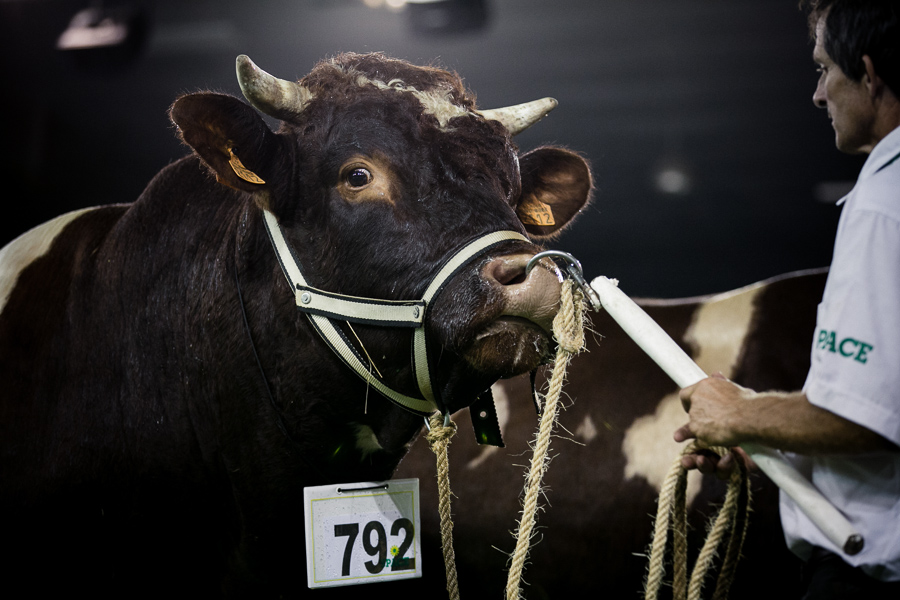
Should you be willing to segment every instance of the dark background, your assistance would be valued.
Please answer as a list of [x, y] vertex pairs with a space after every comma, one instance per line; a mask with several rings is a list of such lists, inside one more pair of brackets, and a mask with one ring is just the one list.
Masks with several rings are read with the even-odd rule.
[[[299, 79], [320, 59], [341, 51], [380, 51], [418, 63], [436, 62], [461, 74], [486, 109], [551, 95], [561, 102], [555, 113], [516, 140], [524, 151], [544, 143], [559, 143], [582, 153], [591, 161], [597, 187], [595, 201], [572, 230], [551, 244], [581, 259], [588, 279], [602, 274], [619, 279], [626, 293], [642, 296], [677, 297], [727, 290], [788, 271], [828, 265], [839, 210], [832, 203], [857, 175], [863, 158], [842, 156], [834, 147], [832, 130], [825, 114], [810, 103], [816, 80], [805, 19], [794, 0], [476, 0], [392, 9], [357, 0], [174, 0], [94, 3], [56, 0], [0, 0], [0, 66], [3, 75], [0, 170], [5, 190], [0, 243], [61, 212], [85, 206], [134, 200], [156, 171], [185, 153], [165, 113], [178, 94], [207, 88], [240, 95], [234, 73], [234, 56], [244, 52], [264, 69], [284, 79]], [[60, 51], [55, 44], [76, 12], [89, 6], [138, 11], [142, 18], [131, 19], [134, 44], [103, 51]], [[675, 167], [688, 177], [687, 184], [662, 190], [656, 182], [659, 172]]]

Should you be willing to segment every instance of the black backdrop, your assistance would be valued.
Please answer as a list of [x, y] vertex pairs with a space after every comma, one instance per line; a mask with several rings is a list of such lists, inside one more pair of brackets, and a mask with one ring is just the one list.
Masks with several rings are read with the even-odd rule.
[[[57, 0], [0, 0], [0, 67], [3, 73], [2, 174], [6, 210], [0, 228], [0, 244], [59, 212], [96, 204], [132, 201], [155, 172], [184, 153], [165, 114], [177, 94], [203, 88], [238, 94], [233, 58], [242, 52], [281, 78], [299, 78], [319, 59], [340, 51], [381, 51], [416, 62], [435, 62], [459, 72], [476, 92], [483, 109], [552, 95], [561, 102], [556, 112], [517, 140], [523, 151], [551, 141], [580, 151], [591, 161], [597, 185], [595, 201], [573, 228], [551, 245], [574, 253], [583, 262], [588, 279], [601, 274], [618, 278], [631, 295], [677, 297], [726, 290], [784, 272], [829, 264], [839, 209], [824, 201], [856, 176], [863, 159], [838, 154], [826, 115], [810, 103], [816, 80], [805, 20], [792, 0], [460, 0], [463, 12], [455, 16], [417, 5], [398, 10], [369, 6], [361, 0], [170, 0], [104, 4], [141, 9], [145, 27], [134, 46], [102, 55], [56, 50], [55, 43], [73, 15], [89, 3]], [[669, 192], [658, 187], [657, 175], [665, 169], [679, 169], [667, 179]]]

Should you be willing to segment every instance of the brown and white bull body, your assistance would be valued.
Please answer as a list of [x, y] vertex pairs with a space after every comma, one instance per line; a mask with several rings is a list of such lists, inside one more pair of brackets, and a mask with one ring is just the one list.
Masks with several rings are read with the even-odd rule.
[[[239, 58], [239, 80], [251, 104], [283, 122], [275, 133], [255, 110], [237, 98], [208, 92], [178, 98], [169, 114], [195, 153], [163, 169], [136, 202], [73, 212], [28, 232], [0, 251], [0, 526], [3, 547], [0, 573], [10, 589], [26, 589], [31, 596], [82, 591], [96, 597], [304, 594], [302, 488], [310, 484], [389, 479], [423, 420], [377, 395], [330, 350], [297, 307], [264, 225], [264, 209], [274, 215], [309, 284], [326, 292], [399, 301], [419, 298], [445, 260], [471, 240], [501, 229], [541, 238], [569, 222], [587, 201], [592, 183], [585, 160], [566, 150], [543, 147], [519, 157], [510, 135], [523, 126], [517, 114], [480, 112], [456, 75], [379, 56], [348, 54], [323, 62], [299, 83], [279, 81]], [[466, 263], [429, 307], [423, 330], [435, 356], [432, 384], [449, 411], [465, 407], [500, 377], [525, 372], [546, 359], [553, 346], [547, 330], [557, 306], [558, 281], [543, 267], [524, 277], [525, 262], [541, 248], [524, 240], [499, 243]], [[369, 356], [387, 386], [411, 397], [421, 392], [410, 366], [411, 330], [338, 323], [361, 355]], [[527, 216], [537, 208], [553, 216], [543, 222]]]

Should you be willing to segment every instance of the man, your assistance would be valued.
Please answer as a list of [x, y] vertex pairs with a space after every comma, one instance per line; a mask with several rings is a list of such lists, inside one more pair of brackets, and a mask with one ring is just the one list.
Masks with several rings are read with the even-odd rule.
[[[788, 451], [800, 470], [864, 535], [865, 547], [858, 555], [848, 556], [826, 538], [783, 493], [781, 500], [781, 519], [789, 547], [804, 560], [808, 590], [806, 598], [900, 598], [900, 99], [900, 3], [895, 0], [812, 0], [809, 21], [817, 39], [813, 56], [821, 74], [813, 99], [816, 106], [827, 109], [840, 151], [869, 154], [854, 188], [844, 199], [831, 268], [818, 314], [809, 375], [802, 391], [789, 393], [754, 393], [720, 377], [711, 377], [680, 392], [690, 422], [675, 432], [676, 442], [696, 438], [703, 444], [732, 447], [749, 442]], [[722, 475], [734, 467], [734, 452], [721, 459], [704, 453], [685, 456], [683, 466]]]

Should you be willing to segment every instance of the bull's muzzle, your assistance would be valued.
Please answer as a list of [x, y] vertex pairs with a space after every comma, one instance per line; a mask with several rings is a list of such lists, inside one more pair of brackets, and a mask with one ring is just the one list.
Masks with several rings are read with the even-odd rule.
[[485, 265], [482, 272], [483, 278], [503, 295], [505, 306], [500, 316], [517, 317], [528, 320], [537, 325], [549, 335], [552, 335], [552, 321], [559, 309], [560, 287], [563, 280], [562, 273], [551, 260], [540, 261], [535, 268], [528, 269], [528, 265], [534, 255], [524, 253], [495, 258]]

